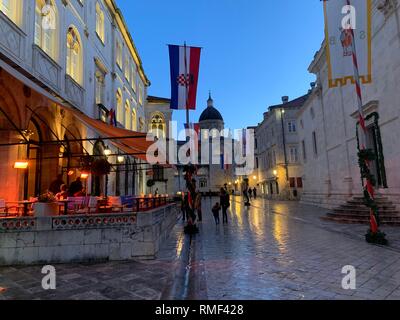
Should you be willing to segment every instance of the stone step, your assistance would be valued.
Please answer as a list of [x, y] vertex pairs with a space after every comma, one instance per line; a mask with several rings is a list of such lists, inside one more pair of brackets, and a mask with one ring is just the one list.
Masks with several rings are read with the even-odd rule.
[[[370, 210], [367, 208], [356, 209], [350, 210], [342, 208], [337, 208], [333, 210], [333, 212], [341, 214], [340, 213], [346, 214], [347, 213], [357, 215], [369, 214]], [[388, 215], [395, 215], [400, 216], [399, 212], [396, 210], [378, 210], [378, 213], [383, 216]]]
[[[346, 202], [347, 204], [352, 205], [365, 205], [363, 201], [350, 200]], [[375, 202], [379, 205], [387, 205], [392, 206], [394, 205], [393, 202], [389, 201], [385, 201], [375, 200]]]
[[[361, 214], [343, 213], [338, 213], [332, 212], [334, 213], [328, 213], [327, 216], [330, 217], [334, 217], [338, 218], [342, 217], [345, 218], [364, 219], [369, 219], [370, 215], [366, 213], [365, 214]], [[379, 217], [382, 219], [389, 220], [399, 220], [400, 222], [400, 215], [395, 214], [387, 215], [381, 215], [380, 213]]]
[[[354, 210], [359, 210], [363, 211], [364, 210], [369, 211], [369, 209], [367, 206], [363, 205], [353, 205], [343, 204], [345, 205], [341, 205], [338, 209], [349, 210], [349, 211]], [[396, 208], [396, 206], [390, 205], [392, 206], [382, 205], [378, 205], [378, 210], [383, 210], [383, 211], [387, 210], [392, 211], [397, 211]]]
[[[363, 224], [368, 225], [369, 223], [369, 219], [359, 219], [349, 218], [337, 217], [325, 216], [327, 217], [322, 217], [323, 220], [330, 221], [347, 224]], [[389, 220], [381, 219], [381, 222], [380, 220], [381, 225], [400, 226], [400, 219], [398, 220]]]

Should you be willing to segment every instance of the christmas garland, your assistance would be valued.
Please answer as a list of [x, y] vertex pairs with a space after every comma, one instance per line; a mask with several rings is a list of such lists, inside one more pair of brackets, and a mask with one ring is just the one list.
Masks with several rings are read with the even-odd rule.
[[[361, 150], [359, 137], [358, 130], [359, 123], [357, 123], [356, 134], [357, 139], [358, 159], [359, 166], [360, 168], [361, 180], [363, 187], [364, 200], [364, 204], [370, 209], [374, 216], [376, 220], [379, 229], [380, 221], [378, 209], [378, 206], [375, 200], [368, 191], [366, 186], [364, 184], [365, 180], [369, 181], [374, 186], [378, 185], [375, 176], [371, 172], [368, 163], [372, 161], [377, 160], [383, 165], [383, 151], [382, 144], [380, 138], [380, 133], [378, 136], [378, 144], [379, 150], [381, 157], [378, 157], [372, 149], [367, 149]], [[365, 236], [368, 243], [372, 243], [376, 244], [387, 245], [388, 243], [386, 238], [386, 234], [382, 232], [378, 229], [378, 232], [373, 232], [371, 228], [370, 228]], [[373, 115], [375, 118], [375, 124], [377, 128], [379, 116], [377, 113], [373, 113], [366, 118], [368, 121]]]

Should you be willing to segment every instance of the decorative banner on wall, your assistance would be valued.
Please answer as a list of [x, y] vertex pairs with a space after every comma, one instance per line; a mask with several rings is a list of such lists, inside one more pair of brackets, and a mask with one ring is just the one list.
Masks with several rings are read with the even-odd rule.
[[[354, 58], [358, 65], [361, 84], [367, 84], [372, 82], [372, 42], [371, 44], [372, 34], [371, 26], [372, 18], [372, 0], [324, 0], [325, 29], [326, 53], [327, 58], [328, 70], [329, 88], [337, 87], [355, 83], [354, 74]], [[356, 52], [353, 55], [354, 47]]]
[[198, 81], [200, 61], [201, 48], [185, 46], [169, 45], [170, 64], [171, 76], [171, 109], [196, 110], [196, 101]]

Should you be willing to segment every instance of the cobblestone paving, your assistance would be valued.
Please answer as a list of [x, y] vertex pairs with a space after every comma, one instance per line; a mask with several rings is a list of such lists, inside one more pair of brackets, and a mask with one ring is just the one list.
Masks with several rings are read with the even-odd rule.
[[[209, 205], [217, 200], [205, 198], [203, 211], [204, 221], [199, 225], [200, 233], [191, 239], [182, 235], [182, 222], [178, 223], [156, 259], [151, 261], [114, 262], [95, 264], [56, 265], [57, 275], [57, 291], [44, 291], [41, 287], [41, 266], [0, 268], [0, 299], [73, 299], [78, 300], [109, 299], [215, 299], [219, 300], [244, 299], [400, 299], [400, 228], [385, 228], [392, 245], [388, 248], [369, 245], [363, 239], [367, 226], [342, 225], [319, 220], [326, 210], [289, 202], [273, 202], [257, 199], [249, 209], [243, 207], [239, 198], [235, 198], [230, 209], [228, 225], [215, 226]], [[342, 277], [341, 270], [344, 265], [353, 265], [357, 270], [357, 290], [347, 291], [341, 288]]]
[[[206, 213], [206, 219], [201, 226], [201, 231], [197, 241], [202, 243], [202, 262], [205, 267], [205, 273], [208, 299], [400, 299], [400, 251], [394, 249], [368, 245], [362, 238], [367, 228], [366, 226], [346, 226], [321, 222], [319, 218], [324, 211], [318, 208], [286, 202], [270, 202], [256, 199], [250, 209], [244, 209], [240, 201], [232, 202], [229, 224], [216, 227], [212, 222], [212, 216]], [[355, 266], [357, 271], [357, 289], [353, 291], [342, 290], [341, 284], [343, 276], [341, 272], [345, 265]], [[356, 233], [361, 231], [361, 237]]]

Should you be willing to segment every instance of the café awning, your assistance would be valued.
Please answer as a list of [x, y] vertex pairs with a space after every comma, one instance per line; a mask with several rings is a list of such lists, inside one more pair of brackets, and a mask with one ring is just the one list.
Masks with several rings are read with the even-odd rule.
[[83, 123], [98, 133], [100, 136], [107, 137], [111, 142], [114, 146], [120, 149], [124, 152], [133, 156], [139, 159], [146, 161], [146, 153], [148, 149], [153, 143], [152, 141], [146, 141], [146, 133], [143, 133], [129, 130], [116, 127], [95, 119], [91, 118], [83, 113], [73, 108], [62, 105], [61, 107], [67, 111], [72, 113], [75, 118]]
[[[39, 82], [25, 70], [16, 70], [16, 68], [0, 59], [0, 67], [3, 71], [1, 72], [6, 72], [12, 77], [23, 83], [23, 84], [43, 97], [59, 106], [67, 112], [71, 113], [76, 119], [92, 129], [99, 134], [100, 138], [110, 140], [113, 145], [127, 154], [147, 162], [146, 159], [146, 152], [153, 142], [146, 140], [146, 133], [137, 132], [116, 127], [103, 122], [101, 120], [93, 119], [71, 105], [70, 103], [59, 96], [51, 89]], [[35, 110], [30, 109], [31, 112], [35, 112]]]

